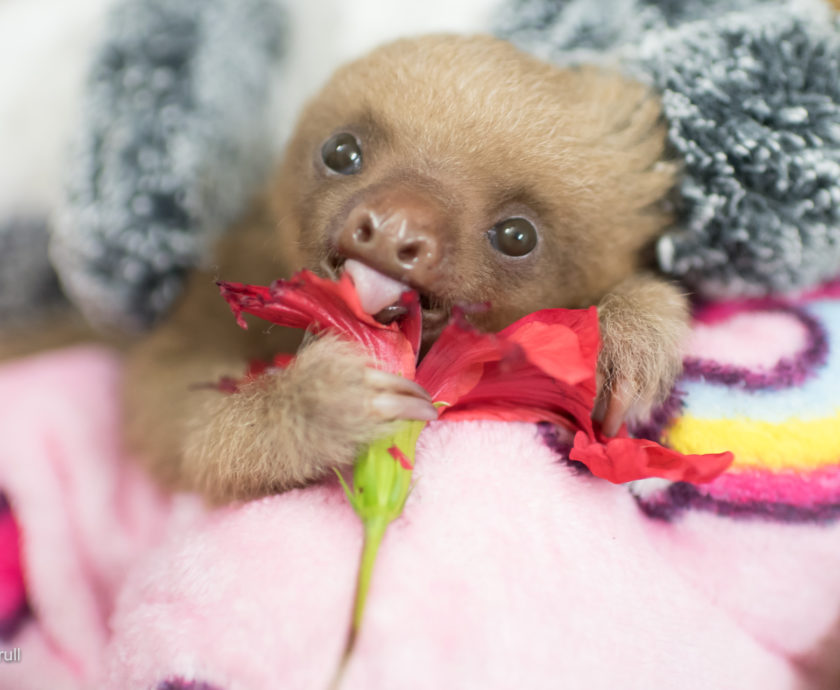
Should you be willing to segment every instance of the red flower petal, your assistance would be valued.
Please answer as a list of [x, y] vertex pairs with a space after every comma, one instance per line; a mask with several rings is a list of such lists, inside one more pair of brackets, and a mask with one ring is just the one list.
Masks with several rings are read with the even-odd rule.
[[458, 312], [420, 364], [416, 379], [428, 390], [435, 400], [447, 402], [449, 406], [441, 410], [440, 418], [457, 419], [486, 418], [521, 421], [547, 421], [593, 433], [590, 416], [595, 394], [595, 369], [599, 344], [597, 312], [593, 309], [583, 311], [555, 309], [538, 311], [522, 319], [495, 335], [480, 333], [466, 323], [462, 313]]
[[569, 455], [570, 459], [584, 463], [594, 475], [617, 484], [649, 477], [658, 477], [674, 481], [701, 483], [710, 481], [726, 470], [735, 458], [731, 452], [702, 455], [685, 455], [649, 440], [628, 438], [611, 438], [601, 442], [593, 440], [584, 432], [579, 432], [575, 435], [574, 446]]
[[485, 374], [477, 385], [465, 394], [454, 404], [441, 410], [440, 419], [490, 419], [531, 422], [547, 421], [574, 430], [582, 429], [589, 433], [593, 433], [591, 414], [595, 392], [594, 381], [573, 385], [553, 379], [527, 361], [520, 367], [508, 368], [501, 364], [486, 365]]
[[[295, 357], [295, 355], [287, 353], [277, 353], [273, 358], [271, 366], [283, 369], [287, 367], [291, 364]], [[252, 365], [252, 372], [253, 370], [253, 363]]]
[[246, 372], [246, 379], [252, 379], [261, 376], [265, 371], [271, 367], [271, 364], [261, 359], [254, 359], [249, 361], [248, 368]]
[[552, 377], [572, 384], [581, 382], [594, 375], [600, 344], [597, 310], [594, 306], [586, 310], [546, 309], [533, 313], [519, 320], [499, 333], [499, 337], [521, 345], [529, 360]]
[[476, 386], [482, 378], [485, 362], [498, 361], [510, 348], [505, 341], [499, 341], [496, 335], [481, 333], [465, 321], [463, 310], [456, 308], [450, 321], [419, 365], [415, 380], [423, 386], [435, 401], [454, 404], [467, 392]]
[[421, 332], [419, 301], [415, 292], [405, 293], [402, 298], [404, 306], [408, 307], [408, 314], [397, 322], [387, 325], [380, 324], [362, 310], [350, 277], [343, 274], [339, 281], [322, 279], [307, 271], [302, 271], [289, 280], [277, 280], [269, 287], [252, 286], [235, 283], [219, 282], [220, 292], [229, 304], [240, 326], [247, 328], [242, 311], [277, 324], [294, 328], [309, 328], [317, 332], [329, 331], [361, 344], [389, 370], [411, 377], [414, 373]]

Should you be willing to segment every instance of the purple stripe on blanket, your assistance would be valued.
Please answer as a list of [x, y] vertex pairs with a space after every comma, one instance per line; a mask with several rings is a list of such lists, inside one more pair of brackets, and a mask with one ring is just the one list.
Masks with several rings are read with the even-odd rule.
[[21, 607], [16, 611], [10, 615], [4, 617], [0, 622], [0, 640], [5, 641], [11, 640], [17, 633], [24, 622], [30, 618], [32, 612], [25, 599]]
[[661, 442], [665, 429], [673, 423], [682, 413], [684, 405], [684, 393], [675, 387], [661, 406], [654, 409], [649, 419], [642, 423], [628, 424], [628, 429], [631, 435], [637, 438], [643, 438]]
[[573, 440], [569, 431], [561, 427], [545, 422], [538, 423], [538, 432], [543, 443], [554, 453], [555, 453], [560, 461], [568, 465], [579, 474], [592, 475], [585, 464], [569, 459], [569, 453], [573, 446]]
[[179, 677], [176, 677], [159, 682], [154, 690], [221, 690], [216, 686], [201, 681], [191, 680], [186, 680]]
[[840, 517], [840, 503], [829, 503], [806, 506], [774, 501], [752, 501], [734, 502], [722, 500], [705, 494], [699, 486], [677, 481], [656, 497], [646, 498], [635, 497], [642, 512], [652, 518], [668, 521], [676, 519], [684, 510], [693, 509], [711, 512], [721, 516], [736, 518], [763, 518], [792, 523], [812, 523], [823, 524], [835, 521]]
[[782, 359], [769, 371], [757, 371], [700, 358], [688, 357], [684, 363], [684, 379], [689, 380], [703, 380], [731, 386], [738, 386], [752, 391], [757, 390], [786, 388], [798, 385], [814, 374], [826, 361], [828, 353], [828, 339], [822, 324], [802, 307], [785, 303], [767, 301], [762, 307], [762, 311], [784, 313], [798, 320], [807, 332], [807, 343], [804, 349], [794, 357]]

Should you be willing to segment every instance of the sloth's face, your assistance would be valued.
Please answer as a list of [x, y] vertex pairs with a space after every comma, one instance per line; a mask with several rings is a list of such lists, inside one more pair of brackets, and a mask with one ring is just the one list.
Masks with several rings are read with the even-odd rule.
[[300, 264], [322, 272], [350, 271], [366, 309], [382, 321], [399, 317], [399, 292], [407, 286], [421, 293], [426, 341], [436, 338], [454, 304], [487, 304], [487, 308], [470, 317], [481, 327], [495, 330], [538, 308], [589, 305], [637, 267], [640, 249], [662, 228], [663, 216], [650, 209], [671, 185], [671, 175], [650, 170], [662, 149], [662, 134], [642, 88], [614, 77], [559, 70], [528, 57], [502, 42], [487, 38], [430, 37], [391, 44], [340, 70], [307, 108], [290, 143], [278, 185], [277, 208], [284, 250], [297, 251]]

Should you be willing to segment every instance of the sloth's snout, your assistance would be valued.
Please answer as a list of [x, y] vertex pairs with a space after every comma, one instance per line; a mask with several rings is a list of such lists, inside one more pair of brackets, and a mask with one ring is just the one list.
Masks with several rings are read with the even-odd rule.
[[356, 259], [385, 274], [421, 289], [433, 289], [440, 278], [444, 247], [444, 229], [446, 222], [446, 213], [441, 204], [432, 196], [412, 190], [399, 189], [382, 192], [362, 199], [349, 213], [337, 236], [337, 248], [346, 257]]

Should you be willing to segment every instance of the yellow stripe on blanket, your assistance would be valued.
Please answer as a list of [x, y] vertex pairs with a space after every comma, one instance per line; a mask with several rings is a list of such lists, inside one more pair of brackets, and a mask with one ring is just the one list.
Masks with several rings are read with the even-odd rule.
[[715, 453], [729, 450], [735, 454], [732, 469], [759, 467], [771, 470], [813, 470], [828, 465], [840, 463], [840, 409], [835, 416], [816, 420], [802, 420], [791, 418], [781, 423], [771, 423], [743, 418], [739, 419], [702, 419], [687, 415], [680, 418], [665, 432], [664, 442], [669, 446], [685, 454]]

